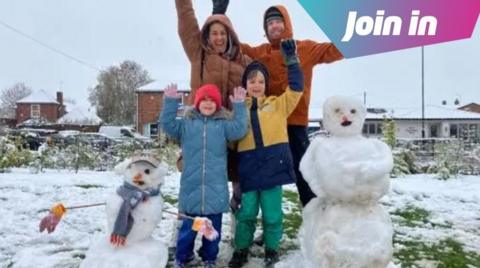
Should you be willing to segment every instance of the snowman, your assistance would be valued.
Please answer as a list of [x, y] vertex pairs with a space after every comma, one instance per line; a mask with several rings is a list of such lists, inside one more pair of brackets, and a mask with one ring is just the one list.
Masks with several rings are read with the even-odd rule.
[[322, 268], [378, 268], [395, 267], [391, 262], [393, 251], [392, 243], [393, 229], [389, 215], [377, 201], [389, 191], [389, 174], [393, 166], [392, 154], [390, 148], [380, 140], [363, 138], [361, 133], [365, 118], [366, 110], [362, 103], [350, 97], [333, 96], [326, 100], [323, 109], [323, 124], [331, 136], [327, 138], [317, 138], [312, 142], [301, 161], [300, 170], [313, 191], [317, 196], [306, 205], [303, 212], [303, 221], [299, 236], [302, 251], [308, 266]]
[[86, 254], [86, 258], [81, 264], [80, 268], [110, 268], [165, 267], [168, 257], [168, 252], [166, 247], [162, 242], [154, 240], [150, 235], [159, 223], [162, 217], [163, 199], [160, 193], [160, 188], [167, 170], [166, 166], [147, 154], [128, 159], [117, 166], [114, 171], [124, 177], [124, 184], [118, 188], [110, 197], [106, 203], [106, 209], [108, 228], [108, 237], [103, 236], [90, 247]]

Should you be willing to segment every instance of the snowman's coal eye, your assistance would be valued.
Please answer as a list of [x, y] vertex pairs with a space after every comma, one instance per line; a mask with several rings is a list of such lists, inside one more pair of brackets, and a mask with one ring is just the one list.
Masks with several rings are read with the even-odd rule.
[[149, 173], [150, 175], [150, 171], [151, 170], [148, 169], [144, 170], [144, 173], [148, 175]]
[[353, 108], [350, 112], [353, 114], [357, 113], [356, 112], [355, 108], [354, 110]]
[[340, 108], [336, 108], [334, 111], [336, 112], [334, 113], [339, 113], [340, 112]]

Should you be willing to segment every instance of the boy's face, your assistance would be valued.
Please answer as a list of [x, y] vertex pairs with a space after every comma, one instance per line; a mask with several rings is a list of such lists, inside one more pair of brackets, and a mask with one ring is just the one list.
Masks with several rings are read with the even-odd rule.
[[267, 34], [270, 39], [275, 40], [279, 39], [282, 37], [281, 36], [285, 30], [285, 25], [283, 19], [279, 18], [275, 18], [268, 21], [266, 27], [267, 25]]
[[255, 74], [252, 78], [248, 79], [246, 84], [247, 88], [247, 92], [250, 97], [254, 97], [256, 98], [263, 97], [265, 94], [265, 78], [262, 72], [258, 71], [257, 70], [256, 75]]
[[217, 106], [216, 104], [211, 98], [207, 97], [206, 98], [199, 102], [199, 110], [201, 114], [205, 116], [209, 116], [213, 115], [216, 112]]
[[226, 50], [227, 45], [228, 41], [228, 34], [226, 29], [225, 26], [220, 23], [213, 23], [210, 27], [208, 41], [215, 51], [215, 52], [220, 53], [224, 53]]

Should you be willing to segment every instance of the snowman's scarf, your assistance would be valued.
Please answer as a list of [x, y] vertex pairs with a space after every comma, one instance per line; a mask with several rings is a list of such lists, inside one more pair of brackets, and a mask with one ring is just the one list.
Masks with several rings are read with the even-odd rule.
[[117, 189], [117, 193], [123, 200], [123, 202], [118, 213], [114, 226], [112, 234], [118, 235], [123, 237], [127, 237], [133, 226], [134, 220], [131, 214], [132, 210], [141, 202], [147, 198], [159, 195], [160, 193], [159, 187], [157, 188], [150, 188], [144, 191], [126, 182]]

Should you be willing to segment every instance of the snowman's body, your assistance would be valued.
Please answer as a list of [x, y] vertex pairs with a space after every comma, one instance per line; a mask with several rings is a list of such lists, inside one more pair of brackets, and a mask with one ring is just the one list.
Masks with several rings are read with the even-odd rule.
[[389, 215], [377, 201], [389, 191], [389, 173], [393, 165], [392, 155], [388, 146], [379, 140], [363, 138], [360, 133], [363, 124], [365, 113], [362, 105], [348, 98], [336, 98], [327, 100], [324, 109], [324, 122], [325, 126], [332, 136], [328, 138], [318, 138], [312, 142], [300, 164], [300, 169], [311, 189], [318, 196], [308, 203], [303, 212], [303, 222], [300, 233], [301, 249], [310, 267], [327, 268], [386, 268], [391, 260], [393, 252], [392, 243], [393, 230]]
[[[161, 195], [150, 197], [147, 201], [139, 203], [137, 207], [131, 212], [135, 222], [128, 236], [127, 243], [129, 244], [146, 239], [146, 238], [150, 237], [153, 231], [160, 222], [162, 217], [163, 199]], [[113, 226], [117, 217], [118, 212], [124, 200], [117, 194], [114, 192], [107, 202], [106, 207], [107, 221], [109, 233], [113, 232]]]
[[[130, 268], [145, 267], [143, 268], [165, 267], [168, 260], [168, 251], [166, 247], [162, 242], [154, 240], [151, 236], [154, 230], [160, 222], [162, 217], [163, 201], [161, 194], [150, 197], [144, 201], [139, 202], [131, 212], [134, 222], [126, 238], [125, 245], [121, 246], [111, 244], [111, 238], [120, 208], [125, 201], [115, 191], [108, 199], [106, 205], [106, 210], [108, 235], [103, 235], [92, 244], [86, 254], [86, 258], [81, 264], [80, 268]], [[163, 177], [167, 171], [161, 165], [148, 176], [144, 174], [143, 182], [145, 187], [155, 185], [158, 187], [163, 181]], [[125, 181], [132, 182], [129, 178], [133, 177], [128, 170], [133, 168], [130, 165], [124, 172]], [[157, 177], [151, 180], [147, 177], [153, 177]], [[121, 171], [124, 167], [116, 169]]]

